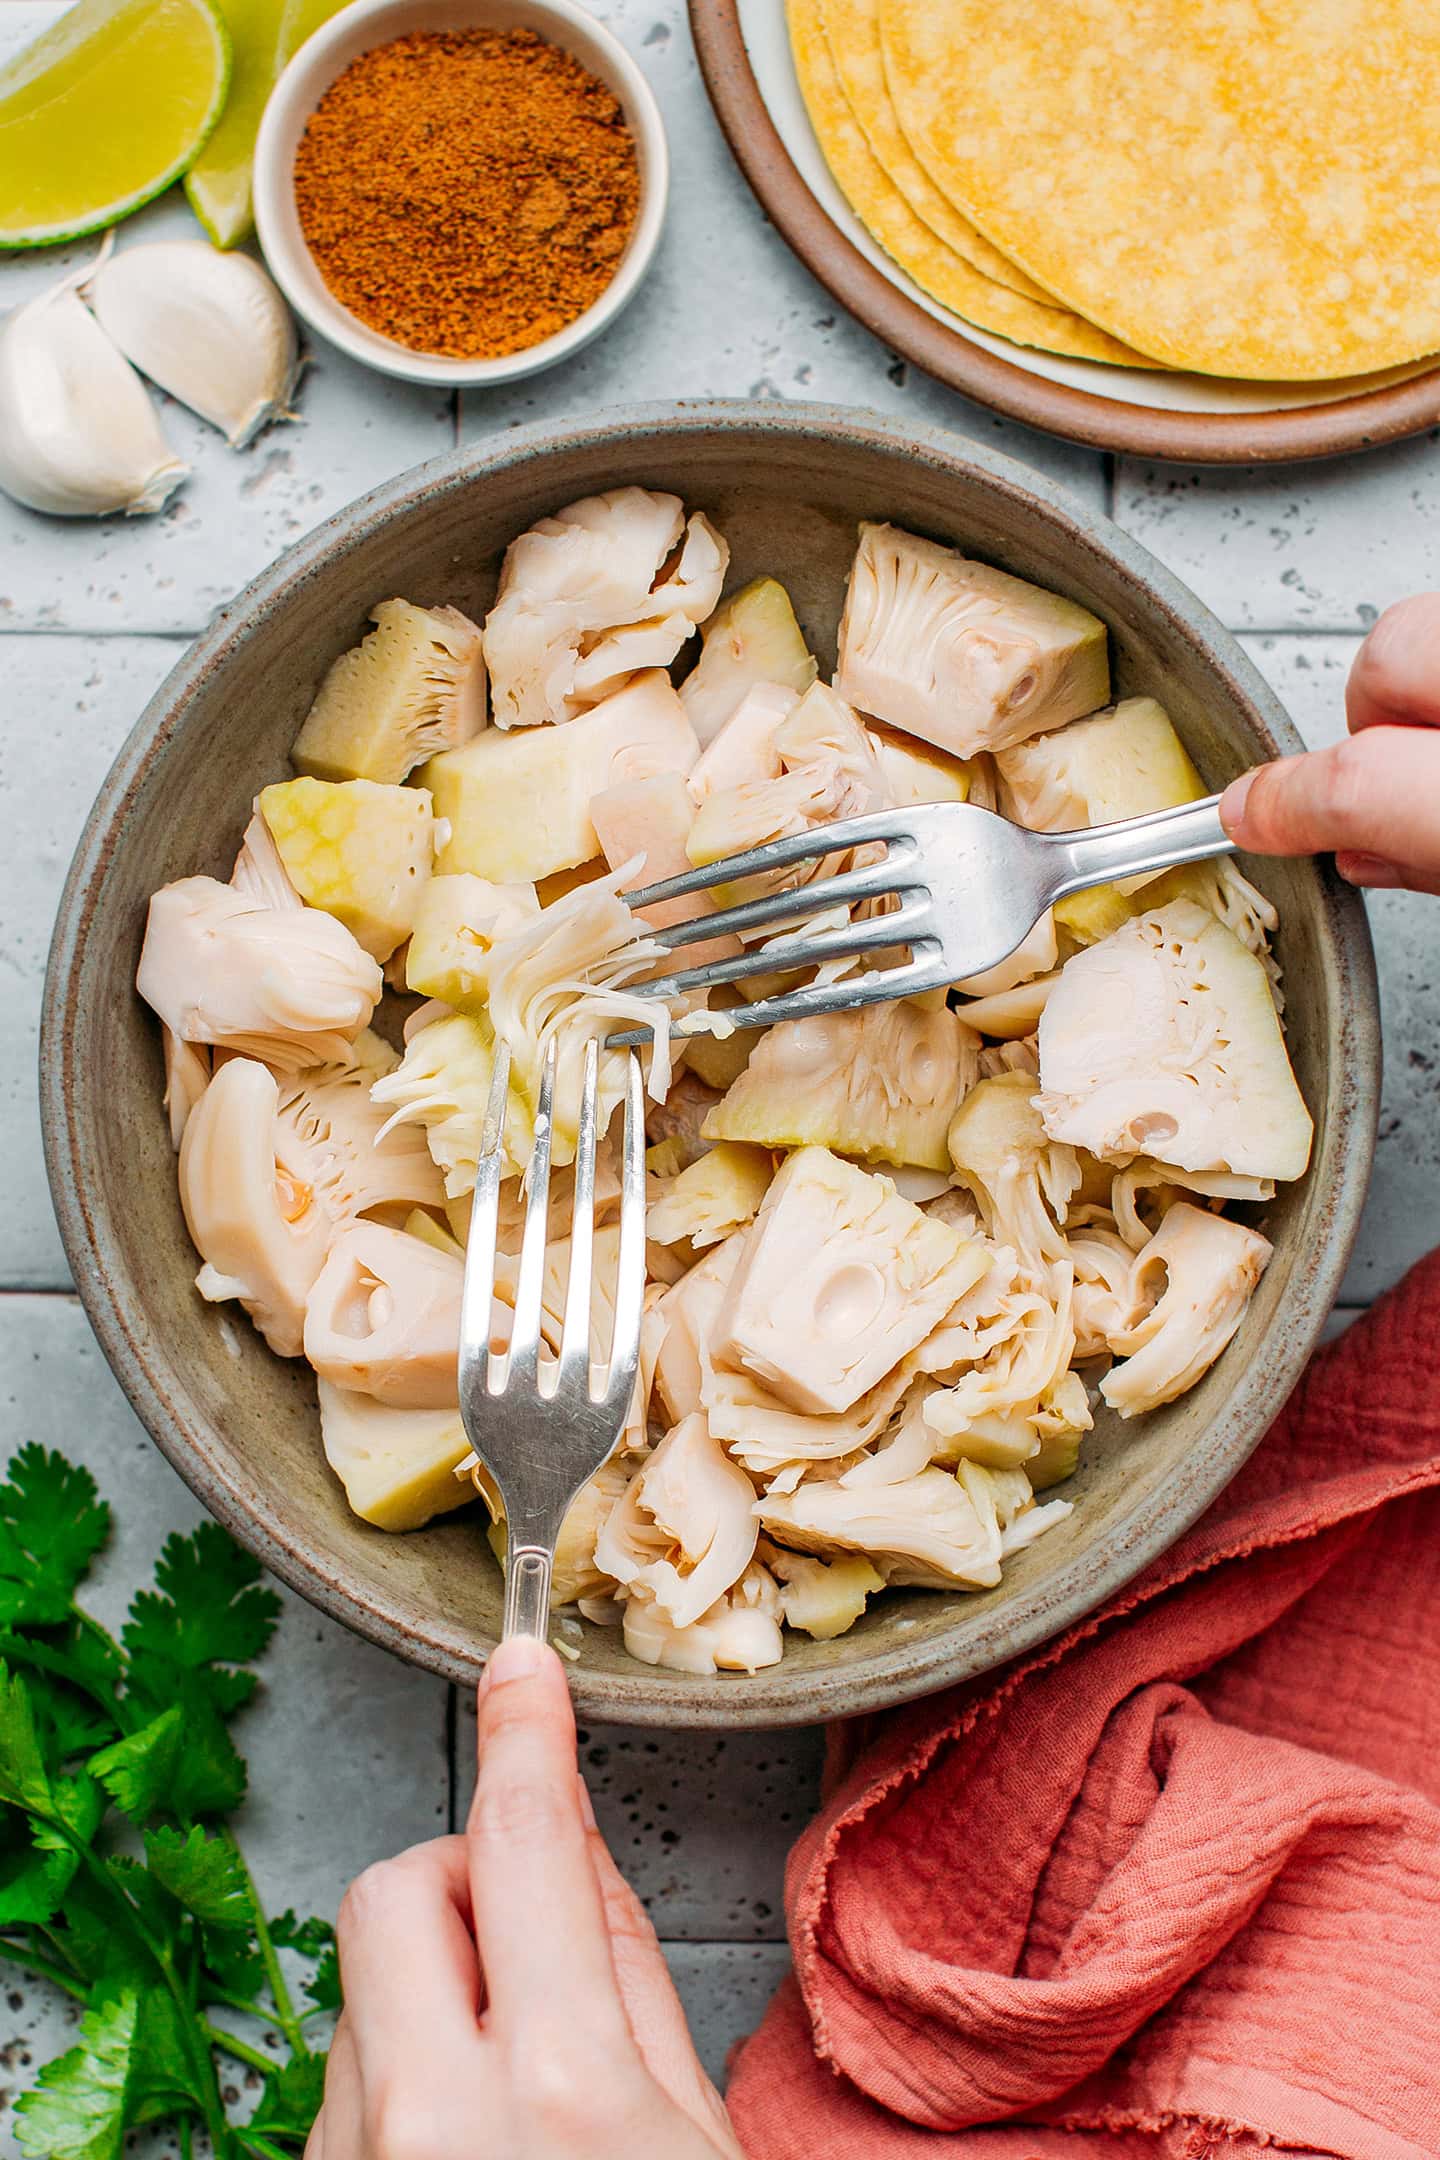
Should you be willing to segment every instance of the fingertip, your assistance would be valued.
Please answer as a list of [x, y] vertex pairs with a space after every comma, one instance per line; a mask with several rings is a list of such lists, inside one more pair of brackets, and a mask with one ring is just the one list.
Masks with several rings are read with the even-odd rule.
[[531, 1679], [539, 1675], [547, 1663], [558, 1663], [556, 1655], [547, 1643], [529, 1635], [514, 1635], [500, 1642], [488, 1659], [482, 1684], [485, 1694], [517, 1680]]

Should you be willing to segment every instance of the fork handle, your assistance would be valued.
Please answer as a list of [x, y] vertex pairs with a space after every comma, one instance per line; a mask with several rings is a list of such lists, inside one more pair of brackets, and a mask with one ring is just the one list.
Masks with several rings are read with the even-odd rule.
[[551, 1548], [536, 1544], [511, 1549], [507, 1555], [502, 1640], [518, 1635], [544, 1640], [548, 1635], [551, 1585], [554, 1555]]
[[1219, 813], [1220, 796], [1216, 795], [1191, 803], [1088, 830], [1047, 836], [1057, 859], [1051, 900], [1113, 880], [1155, 872], [1232, 852], [1234, 845], [1221, 823]]

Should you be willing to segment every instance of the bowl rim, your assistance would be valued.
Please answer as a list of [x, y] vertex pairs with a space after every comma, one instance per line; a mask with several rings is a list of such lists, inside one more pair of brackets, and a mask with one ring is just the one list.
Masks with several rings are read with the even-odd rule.
[[413, 351], [375, 331], [333, 297], [316, 268], [313, 284], [304, 271], [313, 265], [303, 237], [293, 238], [287, 226], [292, 198], [293, 152], [287, 153], [281, 139], [293, 126], [298, 132], [340, 70], [330, 64], [361, 26], [375, 24], [377, 45], [383, 41], [386, 18], [416, 12], [418, 0], [352, 0], [306, 40], [289, 61], [266, 100], [252, 160], [256, 234], [272, 277], [308, 328], [360, 364], [399, 379], [433, 386], [482, 389], [521, 379], [568, 360], [610, 326], [634, 296], [651, 266], [663, 230], [670, 178], [668, 139], [658, 101], [645, 73], [613, 32], [575, 0], [506, 0], [527, 23], [571, 52], [567, 31], [602, 53], [619, 84], [626, 117], [636, 141], [642, 191], [635, 225], [613, 278], [589, 307], [553, 335], [510, 355], [470, 360]]
[[[901, 429], [836, 406], [717, 400], [651, 404], [563, 424], [535, 423], [492, 441], [458, 448], [385, 482], [305, 535], [223, 607], [157, 688], [115, 759], [86, 822], [65, 881], [48, 958], [40, 1033], [40, 1099], [45, 1161], [64, 1250], [99, 1345], [154, 1442], [210, 1512], [291, 1588], [362, 1636], [453, 1682], [474, 1685], [491, 1643], [443, 1625], [419, 1632], [343, 1579], [255, 1490], [209, 1458], [167, 1388], [167, 1366], [131, 1283], [108, 1269], [102, 1208], [83, 1144], [79, 1099], [101, 1082], [77, 1071], [74, 1044], [79, 1008], [77, 966], [127, 814], [209, 672], [241, 642], [263, 628], [297, 584], [381, 523], [501, 471], [543, 465], [558, 452], [669, 442], [679, 454], [687, 436], [751, 437], [762, 455], [766, 442], [816, 439], [903, 457], [1039, 510], [1076, 550], [1114, 563], [1257, 717], [1281, 754], [1303, 747], [1297, 730], [1253, 663], [1208, 609], [1136, 541], [1066, 491], [1008, 457], [936, 427]], [[1102, 1552], [1079, 1555], [987, 1613], [981, 1625], [954, 1639], [941, 1630], [832, 1672], [774, 1669], [702, 1683], [636, 1662], [633, 1674], [573, 1671], [572, 1692], [580, 1715], [639, 1726], [721, 1730], [786, 1726], [887, 1708], [978, 1675], [1023, 1655], [1092, 1613], [1184, 1534], [1249, 1456], [1300, 1375], [1338, 1292], [1368, 1185], [1379, 1105], [1380, 1023], [1373, 948], [1362, 898], [1328, 868], [1321, 872], [1322, 928], [1337, 966], [1338, 1072], [1332, 1072], [1333, 1185], [1325, 1197], [1325, 1229], [1297, 1259], [1267, 1355], [1239, 1373], [1224, 1411], [1167, 1484], [1164, 1514], [1138, 1507], [1112, 1520]]]

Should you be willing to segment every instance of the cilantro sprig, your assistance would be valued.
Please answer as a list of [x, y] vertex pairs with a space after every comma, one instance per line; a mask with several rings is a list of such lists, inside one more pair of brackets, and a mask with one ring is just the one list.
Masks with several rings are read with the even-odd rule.
[[[267, 1917], [238, 1844], [224, 1820], [243, 1800], [248, 1777], [228, 1726], [258, 1686], [251, 1666], [268, 1646], [280, 1609], [257, 1564], [212, 1523], [165, 1542], [152, 1587], [136, 1593], [117, 1640], [77, 1603], [77, 1593], [110, 1534], [111, 1514], [88, 1472], [35, 1445], [15, 1455], [0, 1489], [0, 1958], [53, 1985], [84, 2007], [76, 2045], [44, 2067], [16, 2104], [16, 2140], [33, 2160], [117, 2160], [129, 2129], [162, 2119], [174, 2124], [185, 2156], [202, 2131], [216, 2160], [294, 2160], [320, 2106], [325, 2060], [307, 2032], [340, 2006], [333, 1928], [319, 1918]], [[261, 2092], [247, 2122], [228, 2120], [218, 2062], [225, 2056], [258, 2074]], [[278, 2035], [283, 2052], [262, 2049], [265, 2036]]]

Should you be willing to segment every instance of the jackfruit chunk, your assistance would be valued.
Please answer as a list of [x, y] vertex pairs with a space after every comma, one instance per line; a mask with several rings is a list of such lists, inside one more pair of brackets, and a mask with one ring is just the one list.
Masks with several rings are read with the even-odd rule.
[[[494, 1060], [493, 1035], [483, 1018], [458, 1012], [428, 1023], [411, 1038], [399, 1067], [373, 1085], [371, 1099], [391, 1112], [388, 1127], [408, 1121], [422, 1125], [431, 1155], [444, 1176], [446, 1195], [452, 1199], [473, 1189], [482, 1140]], [[527, 1166], [533, 1143], [533, 1111], [512, 1078], [507, 1105], [505, 1139], [508, 1167], [517, 1175]]]
[[754, 1219], [771, 1181], [773, 1166], [768, 1150], [722, 1142], [665, 1183], [650, 1201], [647, 1212], [647, 1237], [665, 1246], [687, 1240], [697, 1251], [719, 1242]]
[[830, 1640], [847, 1631], [864, 1612], [868, 1595], [884, 1588], [884, 1580], [863, 1555], [842, 1555], [830, 1561], [773, 1547], [766, 1550], [767, 1563], [781, 1585], [782, 1610], [787, 1624], [820, 1640]]
[[562, 728], [527, 728], [515, 733], [489, 729], [466, 747], [430, 760], [420, 771], [421, 783], [433, 792], [436, 817], [450, 821], [450, 836], [435, 865], [441, 873], [467, 871], [500, 883], [540, 879], [588, 862], [602, 852], [589, 810], [593, 797], [619, 782], [666, 772], [688, 773], [700, 749], [673, 686], [664, 672], [652, 669]]
[[642, 665], [667, 665], [719, 599], [730, 552], [722, 538], [700, 513], [687, 520], [679, 497], [626, 486], [574, 502], [521, 534], [507, 549], [495, 603], [486, 620], [483, 645], [492, 680], [494, 719], [501, 729], [569, 720], [612, 690], [626, 673]]
[[1074, 1149], [1049, 1139], [1035, 1104], [1035, 1083], [1027, 1073], [1009, 1072], [984, 1079], [968, 1094], [949, 1126], [948, 1147], [958, 1183], [971, 1192], [978, 1204], [989, 1237], [1012, 1248], [1034, 1268], [1068, 1258], [1060, 1227], [1081, 1176]]
[[212, 1045], [261, 1060], [280, 1071], [346, 1060], [352, 1039], [367, 1025], [384, 988], [381, 969], [340, 922], [321, 910], [296, 904], [272, 905], [250, 893], [202, 876], [176, 881], [152, 895], [136, 981], [137, 991], [181, 1042]]
[[540, 915], [540, 904], [530, 883], [496, 884], [466, 872], [433, 877], [421, 892], [405, 960], [407, 988], [461, 1010], [483, 1007], [486, 995], [486, 962], [494, 943]]
[[1264, 966], [1211, 913], [1187, 900], [1145, 913], [1067, 962], [1039, 1023], [1040, 1114], [1049, 1136], [1121, 1163], [1141, 1153], [1190, 1172], [1223, 1171], [1287, 1181], [1301, 1176], [1309, 1159], [1313, 1126], [1291, 1069]]
[[[598, 793], [590, 803], [591, 818], [612, 872], [635, 866], [624, 889], [654, 884], [692, 868], [685, 846], [696, 814], [683, 776], [675, 771], [620, 782]], [[639, 919], [656, 929], [714, 911], [714, 901], [704, 892], [653, 903], [635, 911]], [[682, 964], [695, 967], [739, 954], [740, 940], [731, 936], [696, 943], [686, 948]]]
[[398, 1409], [364, 1394], [334, 1387], [322, 1377], [318, 1384], [322, 1444], [328, 1464], [343, 1485], [349, 1506], [356, 1515], [383, 1531], [400, 1532], [414, 1529], [473, 1500], [473, 1488], [455, 1479], [455, 1468], [471, 1450], [457, 1409]]
[[360, 1222], [338, 1235], [307, 1298], [304, 1343], [306, 1357], [319, 1375], [336, 1386], [372, 1396], [397, 1408], [442, 1409], [458, 1403], [457, 1367], [464, 1260], [407, 1234], [372, 1222]]
[[[816, 824], [881, 808], [886, 800], [879, 762], [869, 735], [846, 702], [825, 684], [816, 683], [803, 695], [775, 732], [774, 746], [784, 768], [779, 778], [752, 781], [714, 791], [700, 805], [686, 847], [691, 863], [700, 866], [752, 845], [807, 830]], [[722, 906], [759, 888], [759, 880], [714, 888]]]
[[[634, 1466], [612, 1457], [581, 1487], [564, 1516], [555, 1549], [550, 1602], [552, 1611], [573, 1604], [583, 1598], [605, 1595], [614, 1589], [613, 1580], [602, 1572], [595, 1561], [596, 1542], [607, 1518], [631, 1481]], [[491, 1523], [487, 1536], [498, 1561], [504, 1566], [508, 1540], [503, 1510]], [[489, 1507], [492, 1497], [483, 1494]], [[498, 1493], [492, 1503], [498, 1505]]]
[[894, 1484], [851, 1488], [832, 1480], [802, 1483], [792, 1496], [762, 1495], [756, 1505], [763, 1528], [777, 1540], [813, 1553], [863, 1552], [890, 1583], [924, 1587], [993, 1587], [1001, 1580], [1001, 1536], [993, 1518], [983, 1518], [960, 1480], [940, 1468], [928, 1467]]
[[[1129, 698], [1050, 733], [996, 752], [996, 761], [1018, 820], [1033, 830], [1058, 831], [1103, 824], [1198, 800], [1206, 791], [1163, 706], [1151, 696]], [[1121, 890], [1136, 890], [1148, 874], [1120, 881]]]
[[1128, 1332], [1112, 1337], [1112, 1346], [1121, 1358], [1100, 1383], [1100, 1394], [1125, 1419], [1179, 1397], [1195, 1384], [1233, 1337], [1273, 1250], [1268, 1241], [1242, 1225], [1180, 1201], [1167, 1211], [1163, 1223], [1135, 1262], [1136, 1296], [1147, 1302], [1164, 1286], [1144, 1317]]
[[[765, 1031], [735, 1027], [728, 1035], [721, 1031], [693, 1033], [685, 1037], [685, 1068], [706, 1085], [722, 1094], [731, 1087], [747, 1067]], [[725, 1014], [745, 1002], [738, 990], [720, 986], [709, 994], [708, 1008], [712, 1013]]]
[[[1034, 830], [1061, 831], [1105, 824], [1198, 800], [1206, 791], [1163, 706], [1152, 697], [1135, 697], [1051, 733], [997, 752], [996, 761], [1018, 821]], [[1123, 897], [1143, 888], [1157, 873], [1147, 873], [1069, 896], [1056, 904], [1056, 922], [1087, 944], [1119, 927], [1133, 911], [1123, 905]]]
[[743, 784], [778, 778], [784, 767], [775, 740], [778, 729], [799, 702], [798, 692], [764, 681], [752, 686], [718, 732], [703, 748], [686, 784], [693, 803], [698, 807], [713, 793]]
[[908, 737], [877, 723], [869, 730], [884, 779], [889, 802], [896, 807], [943, 802], [965, 802], [970, 798], [972, 775], [968, 764], [914, 737]]
[[697, 1675], [709, 1675], [721, 1670], [753, 1672], [780, 1663], [784, 1649], [778, 1589], [768, 1571], [753, 1563], [738, 1584], [695, 1622], [676, 1628], [657, 1601], [640, 1593], [626, 1598], [623, 1614], [623, 1639], [626, 1652], [639, 1661]]
[[1034, 1033], [1051, 993], [1061, 979], [1057, 972], [1036, 976], [1011, 988], [974, 999], [960, 1008], [960, 1016], [968, 1027], [983, 1037], [1004, 1041], [1015, 1041]]
[[710, 1434], [703, 1416], [690, 1416], [669, 1432], [635, 1475], [596, 1539], [598, 1567], [627, 1590], [641, 1590], [676, 1628], [692, 1625], [735, 1585], [750, 1564], [758, 1534], [751, 1481]]
[[772, 1185], [745, 1242], [709, 1346], [714, 1363], [754, 1375], [790, 1406], [820, 1414], [846, 1410], [915, 1348], [988, 1268], [983, 1245], [922, 1214], [886, 1180], [842, 1161], [823, 1147], [806, 1147], [789, 1157]]
[[950, 1170], [946, 1134], [956, 1107], [978, 1080], [979, 1038], [949, 1010], [926, 1011], [905, 1000], [777, 1024], [757, 1043], [744, 1070], [702, 1127], [706, 1139], [751, 1142], [773, 1147], [820, 1145], [860, 1160]]
[[808, 650], [786, 589], [771, 577], [757, 577], [730, 595], [702, 628], [702, 654], [680, 690], [688, 715], [702, 746], [710, 743], [734, 714], [749, 691], [758, 683], [774, 684], [802, 693], [817, 677], [817, 663]]
[[1003, 748], [1097, 709], [1109, 698], [1109, 678], [1105, 626], [1078, 604], [889, 525], [862, 524], [840, 628], [836, 689], [862, 711], [961, 757]]
[[433, 867], [433, 822], [430, 796], [424, 789], [357, 780], [335, 783], [306, 777], [265, 787], [258, 805], [289, 877], [303, 901], [337, 917], [375, 959], [384, 962], [411, 932], [421, 893]]
[[362, 780], [398, 784], [424, 759], [467, 742], [484, 727], [486, 680], [479, 627], [453, 607], [423, 608], [392, 598], [372, 610], [373, 631], [331, 665], [290, 754], [298, 772], [326, 781]]

